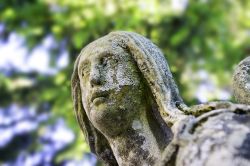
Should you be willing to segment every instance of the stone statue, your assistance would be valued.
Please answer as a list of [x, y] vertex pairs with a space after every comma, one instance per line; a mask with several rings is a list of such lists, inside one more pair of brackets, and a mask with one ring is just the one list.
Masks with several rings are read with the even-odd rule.
[[82, 50], [75, 63], [74, 70], [72, 77], [72, 93], [75, 113], [79, 124], [84, 134], [92, 152], [94, 153], [108, 165], [176, 165], [180, 166], [189, 165], [216, 165], [220, 162], [224, 162], [228, 165], [235, 163], [235, 165], [250, 164], [250, 118], [248, 114], [250, 109], [248, 105], [235, 104], [228, 102], [215, 102], [188, 107], [181, 98], [165, 58], [161, 51], [149, 40], [140, 35], [130, 32], [113, 32], [89, 44]]
[[240, 103], [245, 104], [250, 104], [250, 56], [240, 62], [235, 71], [233, 77], [233, 87], [235, 99]]

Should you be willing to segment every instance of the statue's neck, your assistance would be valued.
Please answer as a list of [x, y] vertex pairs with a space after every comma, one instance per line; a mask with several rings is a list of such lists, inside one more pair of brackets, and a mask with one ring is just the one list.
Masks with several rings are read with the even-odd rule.
[[143, 116], [141, 113], [140, 117], [136, 118], [132, 121], [132, 123], [123, 133], [118, 136], [108, 139], [115, 156], [117, 161], [119, 165], [154, 165], [156, 161], [160, 159], [161, 155], [161, 151], [159, 147], [159, 145], [149, 125], [148, 119], [146, 116], [145, 110], [144, 109], [143, 114]]

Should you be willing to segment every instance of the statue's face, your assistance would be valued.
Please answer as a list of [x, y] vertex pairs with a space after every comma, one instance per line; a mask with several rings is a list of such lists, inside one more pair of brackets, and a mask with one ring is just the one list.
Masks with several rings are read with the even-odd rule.
[[119, 47], [112, 49], [111, 44], [96, 46], [92, 49], [86, 49], [80, 59], [78, 70], [82, 95], [82, 100], [84, 108], [88, 117], [95, 127], [104, 134], [115, 135], [122, 131], [131, 124], [131, 123], [136, 116], [140, 114], [140, 107], [145, 107], [145, 97], [143, 85], [140, 75], [141, 74], [135, 62], [129, 53], [128, 53], [123, 49]]

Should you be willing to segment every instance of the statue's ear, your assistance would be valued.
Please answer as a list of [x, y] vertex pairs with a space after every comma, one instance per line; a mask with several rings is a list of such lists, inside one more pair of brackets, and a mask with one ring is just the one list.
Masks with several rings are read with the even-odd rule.
[[94, 153], [108, 165], [117, 165], [117, 162], [114, 156], [109, 144], [107, 140], [92, 124], [89, 120], [84, 109], [82, 102], [80, 83], [78, 72], [79, 59], [80, 59], [81, 54], [80, 54], [77, 59], [75, 63], [73, 72], [71, 80], [71, 87], [73, 103], [75, 115], [79, 125], [81, 129], [84, 134], [86, 140], [90, 147], [90, 151]]

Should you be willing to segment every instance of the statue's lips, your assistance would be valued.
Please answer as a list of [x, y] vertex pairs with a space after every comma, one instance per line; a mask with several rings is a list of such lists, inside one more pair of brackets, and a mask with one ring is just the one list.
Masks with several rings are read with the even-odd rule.
[[95, 102], [95, 101], [99, 100], [103, 101], [108, 95], [107, 91], [97, 91], [93, 93], [91, 98], [91, 102]]

